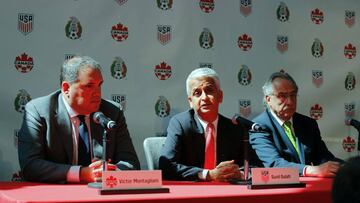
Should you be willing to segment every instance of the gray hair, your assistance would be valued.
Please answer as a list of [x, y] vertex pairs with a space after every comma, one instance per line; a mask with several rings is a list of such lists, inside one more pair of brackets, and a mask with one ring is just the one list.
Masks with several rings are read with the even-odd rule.
[[187, 78], [186, 83], [186, 91], [188, 96], [192, 95], [191, 94], [190, 83], [191, 80], [195, 79], [208, 78], [212, 78], [215, 82], [216, 87], [219, 89], [220, 89], [220, 83], [219, 76], [213, 69], [205, 67], [206, 68], [198, 68], [192, 71]]
[[296, 83], [292, 77], [287, 73], [283, 72], [274, 72], [265, 83], [263, 87], [262, 87], [264, 95], [265, 96], [273, 94], [273, 81], [277, 78], [285, 79], [286, 80], [290, 81], [293, 85], [297, 93], [298, 89], [298, 87]]
[[67, 81], [71, 84], [77, 81], [78, 79], [78, 75], [79, 71], [85, 68], [89, 68], [99, 70], [101, 73], [101, 67], [99, 63], [90, 57], [88, 56], [76, 56], [72, 58], [65, 61], [64, 62], [61, 68], [60, 79], [60, 86], [63, 81]]

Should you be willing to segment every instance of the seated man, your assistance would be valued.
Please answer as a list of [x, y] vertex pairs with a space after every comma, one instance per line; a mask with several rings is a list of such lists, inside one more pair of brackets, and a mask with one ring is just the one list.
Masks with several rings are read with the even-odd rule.
[[207, 68], [199, 68], [191, 72], [186, 81], [186, 87], [189, 104], [191, 109], [178, 114], [171, 118], [167, 131], [167, 137], [159, 161], [159, 166], [162, 170], [164, 179], [181, 180], [196, 180], [219, 181], [238, 180], [244, 177], [239, 168], [244, 161], [242, 136], [247, 132], [241, 127], [233, 124], [230, 119], [223, 116], [218, 113], [220, 103], [222, 102], [223, 94], [217, 73], [213, 69]]
[[103, 82], [100, 65], [90, 57], [82, 56], [77, 56], [63, 63], [60, 78], [60, 89], [46, 96], [35, 99], [26, 104], [23, 120], [18, 139], [19, 143], [18, 148], [19, 161], [23, 176], [28, 181], [61, 183], [70, 182], [86, 182], [101, 181], [102, 170], [101, 163], [103, 148], [102, 140], [103, 128], [92, 120], [94, 112], [100, 111], [116, 123], [117, 127], [107, 133], [107, 149], [108, 169], [115, 170], [139, 169], [140, 165], [129, 134], [123, 113], [117, 103], [101, 99], [101, 86]]
[[333, 177], [339, 168], [339, 164], [342, 160], [335, 158], [333, 154], [328, 150], [325, 144], [322, 140], [318, 126], [315, 120], [304, 115], [296, 113], [298, 87], [292, 77], [286, 73], [276, 72], [270, 76], [269, 80], [263, 85], [264, 100], [267, 106], [266, 110], [253, 120], [254, 122], [265, 125], [272, 133], [263, 132], [263, 133], [254, 132], [250, 133], [250, 143], [260, 159], [266, 167], [297, 167], [300, 175], [307, 176]]

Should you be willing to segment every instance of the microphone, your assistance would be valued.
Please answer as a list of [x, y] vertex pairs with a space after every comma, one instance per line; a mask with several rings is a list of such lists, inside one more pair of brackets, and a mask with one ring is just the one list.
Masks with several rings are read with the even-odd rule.
[[270, 132], [270, 131], [267, 127], [257, 123], [251, 121], [242, 117], [238, 114], [235, 114], [233, 118], [232, 117], [232, 122], [237, 125], [240, 123], [244, 124], [250, 131], [257, 132]]
[[347, 118], [345, 121], [346, 125], [350, 125], [357, 129], [359, 132], [360, 130], [360, 122], [356, 120], [351, 118]]
[[102, 112], [96, 112], [95, 114], [94, 112], [93, 118], [94, 122], [101, 125], [101, 126], [107, 130], [114, 129], [116, 128], [116, 123], [110, 119], [105, 116]]

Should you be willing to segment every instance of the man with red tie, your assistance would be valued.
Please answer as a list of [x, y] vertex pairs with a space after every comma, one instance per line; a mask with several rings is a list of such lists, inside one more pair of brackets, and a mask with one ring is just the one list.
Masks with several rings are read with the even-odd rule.
[[178, 114], [171, 118], [167, 131], [167, 136], [159, 161], [159, 166], [162, 170], [164, 179], [181, 180], [225, 181], [232, 180], [238, 180], [243, 178], [243, 173], [239, 168], [243, 163], [243, 135], [246, 133], [241, 126], [235, 125], [227, 118], [218, 113], [219, 106], [223, 99], [223, 93], [220, 87], [220, 83], [218, 75], [213, 69], [207, 68], [198, 68], [191, 72], [186, 81], [186, 87], [189, 104], [191, 109]]

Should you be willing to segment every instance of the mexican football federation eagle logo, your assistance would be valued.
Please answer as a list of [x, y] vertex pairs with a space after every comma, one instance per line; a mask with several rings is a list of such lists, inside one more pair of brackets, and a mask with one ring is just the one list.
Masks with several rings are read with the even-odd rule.
[[67, 24], [66, 23], [65, 30], [66, 36], [70, 39], [75, 40], [80, 38], [82, 33], [82, 27], [79, 20], [75, 17], [70, 17], [70, 19]]
[[289, 10], [286, 4], [282, 2], [281, 2], [278, 8], [277, 9], [277, 13], [276, 11], [277, 17], [277, 19], [282, 22], [285, 22], [289, 20], [289, 16], [290, 16]]
[[242, 85], [246, 86], [250, 84], [251, 82], [252, 77], [249, 67], [245, 65], [241, 65], [241, 68], [238, 74], [238, 82]]
[[127, 68], [124, 61], [123, 61], [121, 57], [115, 57], [115, 59], [112, 64], [111, 67], [111, 75], [116, 79], [122, 79], [126, 77], [127, 69]]
[[324, 48], [324, 47], [320, 40], [316, 38], [313, 43], [312, 47], [311, 48], [312, 55], [316, 58], [320, 58], [319, 57], [323, 56]]
[[162, 10], [167, 10], [171, 9], [173, 4], [173, 0], [157, 0], [157, 4], [158, 8], [160, 8]]
[[350, 72], [349, 71], [347, 77], [346, 75], [345, 84], [345, 89], [350, 91], [354, 89], [355, 87], [356, 82], [354, 73]]
[[200, 35], [199, 39], [200, 47], [204, 48], [205, 49], [209, 49], [213, 47], [214, 39], [212, 34], [208, 28], [204, 28], [201, 34]]
[[169, 116], [170, 112], [170, 105], [167, 99], [163, 96], [159, 96], [159, 98], [156, 103], [155, 106], [155, 111], [156, 115], [162, 118]]
[[25, 109], [25, 106], [31, 99], [30, 95], [25, 91], [27, 90], [21, 89], [17, 95], [14, 102], [15, 110], [20, 113], [23, 113]]

